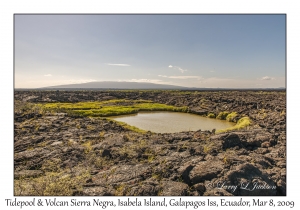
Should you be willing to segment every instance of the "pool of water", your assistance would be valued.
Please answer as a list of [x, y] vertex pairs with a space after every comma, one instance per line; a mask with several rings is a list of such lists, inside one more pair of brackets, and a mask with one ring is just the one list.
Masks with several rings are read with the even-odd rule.
[[232, 126], [236, 124], [224, 120], [220, 120], [208, 118], [193, 114], [188, 113], [172, 112], [160, 112], [154, 111], [156, 112], [140, 112], [136, 114], [129, 115], [125, 115], [110, 117], [111, 118], [118, 121], [124, 122], [132, 126], [134, 126], [144, 130], [159, 133], [171, 133], [185, 131], [208, 130], [217, 129], [215, 130], [224, 129]]

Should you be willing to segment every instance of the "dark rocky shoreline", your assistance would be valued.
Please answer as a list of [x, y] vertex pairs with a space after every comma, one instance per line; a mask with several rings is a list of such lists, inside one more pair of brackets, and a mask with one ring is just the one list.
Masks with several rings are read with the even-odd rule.
[[[15, 109], [14, 151], [15, 189], [15, 195], [46, 195], [28, 185], [21, 190], [22, 179], [28, 183], [32, 180], [47, 176], [52, 172], [61, 172], [71, 177], [79, 177], [83, 169], [89, 173], [81, 180], [81, 188], [71, 189], [68, 195], [117, 195], [140, 196], [144, 195], [153, 196], [158, 195], [171, 196], [192, 195], [196, 196], [203, 195], [230, 195], [261, 196], [286, 195], [286, 96], [285, 91], [217, 91], [213, 92], [157, 91], [15, 91], [15, 102], [27, 103], [101, 101], [113, 99], [148, 100], [169, 105], [189, 107], [189, 112], [201, 115], [212, 113], [217, 114], [224, 111], [237, 112], [236, 120], [244, 116], [248, 116], [252, 122], [251, 126], [241, 130], [217, 134], [211, 131], [182, 132], [169, 134], [144, 133], [136, 133], [108, 119], [92, 118], [87, 117], [81, 118], [70, 117], [63, 113], [53, 113], [47, 112], [42, 114], [37, 111], [26, 112]], [[55, 165], [57, 169], [50, 169], [51, 163]], [[66, 195], [62, 192], [57, 192], [57, 195]]]

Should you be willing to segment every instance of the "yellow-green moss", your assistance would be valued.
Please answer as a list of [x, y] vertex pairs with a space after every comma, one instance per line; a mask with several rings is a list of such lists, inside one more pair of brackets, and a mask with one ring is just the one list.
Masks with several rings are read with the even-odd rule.
[[214, 113], [210, 113], [206, 116], [209, 118], [216, 118], [215, 114]]
[[91, 150], [92, 152], [92, 142], [91, 141], [87, 141], [85, 142], [81, 145], [85, 147], [85, 151], [84, 151], [86, 154], [90, 152]]
[[250, 125], [251, 123], [251, 121], [249, 117], [244, 117], [240, 119], [239, 119], [236, 125], [233, 126], [229, 128], [216, 131], [216, 133], [220, 133], [234, 130], [238, 130], [246, 127]]
[[230, 112], [225, 111], [224, 112], [220, 112], [216, 118], [221, 120], [225, 120], [227, 116], [229, 113]]
[[233, 113], [228, 114], [226, 118], [227, 121], [232, 122], [234, 121], [234, 119], [237, 115], [237, 113], [235, 112], [231, 112]]
[[108, 101], [85, 102], [73, 103], [47, 103], [43, 105], [44, 109], [52, 111], [54, 110], [58, 112], [59, 111], [67, 112], [71, 116], [87, 117], [88, 116], [97, 117], [118, 116], [116, 115], [132, 114], [136, 113], [140, 111], [166, 111], [187, 112], [189, 107], [177, 107], [164, 104], [154, 103], [148, 100], [110, 100]]

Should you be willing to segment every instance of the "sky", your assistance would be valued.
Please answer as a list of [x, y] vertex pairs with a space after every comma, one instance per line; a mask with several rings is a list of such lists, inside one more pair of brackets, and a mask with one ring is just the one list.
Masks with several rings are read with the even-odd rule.
[[270, 88], [285, 87], [286, 59], [286, 15], [279, 15], [181, 15], [59, 15], [18, 15], [14, 15], [14, 40], [15, 88], [35, 88], [66, 84], [80, 83], [98, 81], [117, 81], [146, 82], [202, 88]]

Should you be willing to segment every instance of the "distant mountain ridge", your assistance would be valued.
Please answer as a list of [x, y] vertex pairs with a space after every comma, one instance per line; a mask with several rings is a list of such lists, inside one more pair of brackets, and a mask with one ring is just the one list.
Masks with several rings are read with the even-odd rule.
[[76, 84], [60, 85], [56, 86], [52, 86], [41, 88], [39, 89], [190, 89], [187, 87], [177, 86], [173, 85], [157, 84], [153, 83], [137, 82], [122, 82], [108, 81], [104, 81], [102, 82], [92, 82]]
[[257, 91], [286, 91], [286, 87], [270, 88], [209, 88], [201, 87], [203, 88], [192, 87], [188, 87], [172, 85], [160, 84], [141, 82], [128, 82], [106, 81], [102, 81], [100, 82], [92, 82], [76, 84], [72, 84], [53, 86], [38, 88], [15, 88], [15, 90], [52, 90], [172, 90], [205, 91], [246, 91], [250, 90]]

